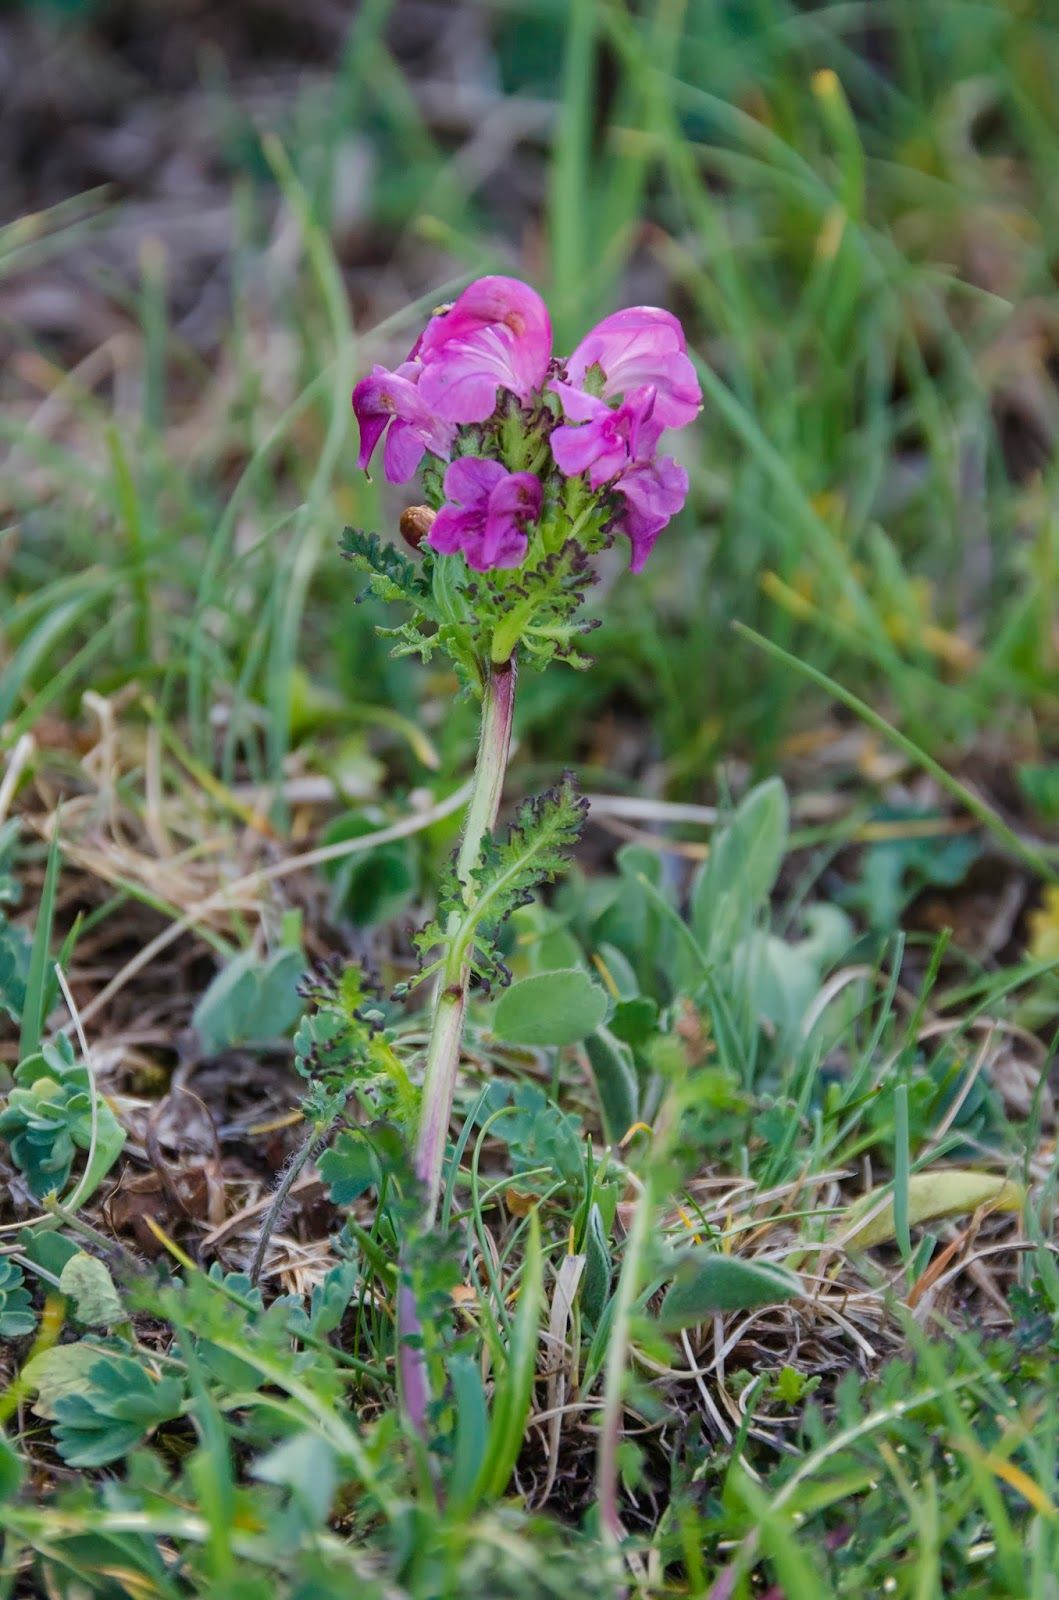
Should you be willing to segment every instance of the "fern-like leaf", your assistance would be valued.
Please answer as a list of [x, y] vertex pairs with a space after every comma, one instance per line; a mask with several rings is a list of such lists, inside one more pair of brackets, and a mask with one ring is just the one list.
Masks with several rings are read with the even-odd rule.
[[367, 575], [370, 590], [380, 598], [389, 601], [402, 600], [419, 610], [432, 614], [431, 585], [422, 571], [393, 544], [383, 542], [377, 533], [369, 533], [353, 528], [346, 528], [343, 534], [341, 545], [342, 553], [355, 569]]
[[456, 936], [456, 947], [470, 956], [473, 969], [485, 983], [510, 979], [499, 952], [498, 940], [501, 926], [514, 910], [528, 901], [537, 885], [552, 881], [565, 867], [581, 831], [588, 805], [568, 772], [557, 785], [523, 804], [504, 841], [489, 835], [471, 875], [471, 900]]
[[313, 1010], [304, 1018], [295, 1035], [295, 1067], [310, 1085], [303, 1102], [303, 1111], [310, 1122], [329, 1123], [354, 1093], [372, 1116], [386, 1113], [399, 1122], [411, 1120], [415, 1111], [415, 1092], [388, 1036], [376, 1006], [377, 994], [354, 964], [339, 970], [323, 965], [303, 982], [300, 993], [313, 1002]]

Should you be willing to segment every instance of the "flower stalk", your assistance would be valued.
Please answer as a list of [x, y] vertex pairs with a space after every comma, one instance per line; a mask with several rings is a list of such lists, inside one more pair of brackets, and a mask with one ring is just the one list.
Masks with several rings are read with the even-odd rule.
[[[471, 972], [467, 941], [458, 937], [465, 918], [455, 908], [448, 918], [446, 958], [436, 980], [413, 1168], [423, 1187], [422, 1228], [429, 1232], [436, 1220], [449, 1125], [458, 1073]], [[483, 694], [479, 742], [472, 789], [457, 859], [457, 874], [467, 907], [475, 895], [473, 873], [486, 835], [494, 829], [499, 810], [510, 748], [517, 669], [513, 655], [488, 667]], [[426, 1443], [430, 1392], [421, 1321], [413, 1289], [403, 1270], [397, 1300], [398, 1364], [402, 1405], [415, 1433]]]
[[[439, 308], [395, 370], [378, 365], [354, 388], [353, 405], [360, 429], [359, 466], [366, 471], [378, 447], [388, 482], [406, 484], [421, 470], [426, 505], [405, 508], [401, 535], [418, 560], [360, 530], [347, 530], [345, 551], [381, 600], [405, 602], [410, 619], [389, 632], [396, 654], [449, 655], [463, 684], [481, 695], [482, 715], [473, 787], [454, 868], [443, 880], [435, 918], [416, 937], [423, 956], [439, 952], [419, 973], [434, 978], [429, 1040], [412, 1159], [418, 1189], [400, 1255], [397, 1362], [403, 1413], [427, 1450], [431, 1396], [424, 1325], [431, 1299], [431, 1254], [471, 982], [507, 981], [497, 929], [535, 890], [564, 869], [584, 821], [585, 805], [570, 775], [522, 806], [504, 840], [495, 834], [512, 734], [517, 656], [539, 669], [556, 659], [587, 668], [578, 640], [598, 623], [582, 614], [586, 587], [597, 578], [594, 560], [618, 534], [628, 540], [631, 571], [640, 572], [660, 533], [684, 504], [689, 480], [683, 465], [662, 451], [664, 435], [688, 425], [701, 409], [700, 387], [679, 320], [663, 308], [636, 305], [606, 317], [566, 356], [555, 354], [547, 306], [529, 284], [494, 275], [470, 283], [453, 304]], [[607, 1396], [599, 1485], [603, 1524], [612, 1543], [618, 1541], [616, 1442], [621, 1403], [620, 1379], [651, 1211], [644, 1201], [623, 1279]]]
[[[415, 1155], [415, 1170], [424, 1187], [424, 1225], [431, 1228], [435, 1219], [440, 1192], [445, 1147], [459, 1063], [470, 975], [466, 941], [456, 938], [462, 920], [458, 911], [450, 914], [448, 930], [450, 936], [446, 959], [437, 977], [423, 1089], [421, 1115]], [[510, 747], [516, 674], [514, 656], [490, 666], [484, 690], [479, 744], [472, 790], [457, 860], [457, 872], [468, 906], [474, 894], [473, 872], [486, 835], [494, 828], [499, 810]]]

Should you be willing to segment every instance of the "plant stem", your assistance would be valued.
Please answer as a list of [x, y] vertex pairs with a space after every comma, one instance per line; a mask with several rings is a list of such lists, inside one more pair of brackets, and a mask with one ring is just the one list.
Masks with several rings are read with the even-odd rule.
[[268, 1246], [296, 1180], [311, 1158], [315, 1159], [327, 1144], [335, 1119], [323, 1124], [314, 1124], [301, 1146], [290, 1160], [276, 1188], [273, 1199], [265, 1215], [258, 1237], [249, 1273], [251, 1283], [256, 1285], [264, 1264]]
[[[423, 1089], [422, 1106], [415, 1158], [415, 1169], [425, 1188], [424, 1227], [433, 1226], [440, 1192], [445, 1147], [459, 1063], [470, 971], [468, 962], [456, 953], [456, 962], [447, 961], [437, 980]], [[494, 826], [499, 808], [510, 745], [516, 671], [514, 658], [491, 665], [484, 693], [479, 747], [472, 791], [457, 861], [457, 873], [464, 886], [464, 899], [469, 902], [474, 893], [471, 875], [485, 836]], [[450, 919], [450, 934], [459, 929], [461, 918], [455, 912]]]
[[[436, 1219], [447, 1136], [459, 1065], [470, 973], [464, 944], [455, 944], [463, 919], [458, 910], [451, 912], [447, 929], [450, 939], [449, 954], [437, 978], [414, 1164], [424, 1189], [422, 1229], [428, 1233]], [[457, 871], [468, 906], [475, 895], [472, 874], [486, 834], [494, 827], [500, 804], [510, 745], [516, 673], [515, 659], [510, 654], [506, 660], [490, 664], [484, 690], [479, 744], [470, 800], [457, 860]], [[398, 1375], [402, 1408], [419, 1438], [426, 1444], [430, 1390], [421, 1322], [413, 1288], [408, 1279], [408, 1256], [403, 1249], [397, 1298]]]

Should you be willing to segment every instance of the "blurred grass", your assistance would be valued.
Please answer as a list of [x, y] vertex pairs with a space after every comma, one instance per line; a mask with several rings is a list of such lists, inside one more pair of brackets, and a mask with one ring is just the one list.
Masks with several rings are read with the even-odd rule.
[[[736, 616], [888, 709], [911, 739], [958, 756], [984, 728], [1038, 754], [1055, 735], [1057, 529], [1052, 458], [1056, 218], [1051, 193], [1059, 130], [1043, 73], [1058, 47], [1048, 16], [1010, 5], [736, 6], [659, 0], [638, 17], [619, 3], [489, 7], [506, 94], [555, 101], [551, 160], [535, 141], [526, 154], [540, 184], [515, 237], [432, 130], [385, 42], [389, 6], [376, 0], [360, 8], [332, 83], [308, 90], [252, 156], [256, 133], [229, 107], [224, 145], [237, 156], [228, 349], [210, 372], [167, 322], [165, 260], [149, 239], [125, 299], [133, 337], [120, 354], [139, 404], [112, 412], [94, 374], [62, 373], [38, 339], [13, 357], [0, 390], [9, 455], [0, 486], [11, 519], [0, 581], [6, 653], [1, 702], [15, 717], [43, 691], [68, 710], [89, 680], [112, 691], [133, 680], [157, 690], [167, 713], [189, 720], [191, 747], [231, 776], [237, 760], [274, 781], [290, 746], [294, 663], [355, 699], [414, 709], [425, 689], [414, 673], [384, 661], [340, 574], [332, 533], [345, 519], [386, 525], [392, 503], [357, 477], [347, 391], [358, 369], [408, 340], [423, 309], [468, 275], [499, 263], [533, 278], [551, 298], [561, 343], [641, 285], [687, 317], [706, 391], [705, 413], [688, 455], [695, 491], [691, 509], [660, 547], [646, 578], [607, 595], [595, 673], [540, 689], [550, 709], [533, 736], [550, 758], [566, 753], [543, 733], [558, 694], [580, 720], [618, 693], [650, 719], [674, 794], [702, 784], [718, 756], [737, 749], [768, 765], [784, 737], [819, 712], [794, 678], [730, 640], [726, 625]], [[431, 278], [420, 301], [350, 330], [342, 241], [332, 233], [337, 151], [363, 140], [380, 173], [371, 195], [398, 274]], [[80, 247], [84, 225], [69, 205], [0, 234], [0, 273]], [[298, 259], [261, 276], [265, 218], [298, 239]], [[286, 405], [272, 377], [281, 350]], [[1041, 456], [1025, 469], [1025, 441]]]

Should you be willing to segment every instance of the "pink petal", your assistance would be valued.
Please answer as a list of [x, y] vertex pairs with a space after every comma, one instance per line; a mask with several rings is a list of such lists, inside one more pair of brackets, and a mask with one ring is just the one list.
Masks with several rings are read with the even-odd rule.
[[474, 536], [477, 529], [477, 520], [474, 515], [450, 505], [444, 505], [438, 513], [427, 536], [427, 543], [435, 551], [442, 554], [455, 554], [462, 550], [466, 539]]
[[395, 373], [379, 365], [353, 389], [353, 406], [360, 428], [361, 439], [357, 465], [365, 471], [384, 430], [390, 425], [384, 453], [384, 469], [390, 482], [405, 482], [413, 475], [426, 448], [443, 457], [450, 453], [454, 432], [452, 425], [439, 418], [420, 396], [417, 381], [421, 370], [417, 363], [407, 362]]
[[473, 457], [457, 457], [447, 468], [444, 480], [444, 490], [447, 499], [466, 507], [474, 506], [480, 502], [485, 503], [491, 493], [509, 474], [499, 462], [489, 459]]
[[686, 354], [686, 341], [679, 319], [661, 308], [644, 306], [628, 308], [604, 319], [581, 341], [567, 362], [567, 376], [571, 384], [580, 385], [590, 368], [598, 365], [605, 375], [604, 397], [612, 398], [648, 384], [657, 390], [656, 415], [662, 427], [681, 427], [692, 420], [701, 406], [701, 392], [692, 364]]
[[636, 464], [616, 482], [615, 489], [624, 497], [625, 507], [616, 525], [630, 540], [632, 547], [630, 571], [641, 571], [660, 532], [685, 503], [688, 489], [687, 473], [674, 459], [666, 457], [653, 462]]
[[607, 414], [611, 409], [604, 400], [577, 387], [573, 384], [555, 380], [548, 386], [550, 390], [558, 395], [562, 403], [564, 415], [572, 422], [592, 422]]
[[451, 308], [431, 319], [414, 352], [424, 365], [423, 395], [441, 418], [458, 423], [485, 421], [495, 408], [498, 387], [509, 389], [524, 401], [544, 383], [551, 352], [551, 326], [543, 301], [528, 285], [507, 277], [493, 276], [478, 280], [467, 287]]
[[541, 483], [535, 475], [527, 472], [505, 473], [502, 480], [498, 480], [489, 497], [488, 516], [508, 516], [534, 522], [540, 514], [543, 492]]
[[561, 425], [553, 431], [550, 441], [553, 458], [563, 474], [569, 478], [588, 471], [600, 454], [599, 430], [593, 423], [580, 426]]
[[[642, 387], [631, 392], [616, 409], [590, 396], [581, 395], [591, 403], [585, 407], [574, 401], [571, 409], [591, 416], [591, 420], [578, 427], [561, 426], [553, 431], [551, 442], [553, 458], [567, 477], [587, 472], [591, 487], [598, 488], [620, 474], [635, 461], [649, 457], [656, 446], [663, 428], [654, 416], [656, 392], [652, 387]], [[578, 395], [580, 391], [569, 389], [569, 395]]]
[[399, 484], [409, 481], [415, 475], [427, 447], [420, 433], [406, 421], [396, 418], [391, 424], [384, 446], [383, 459], [385, 476], [390, 483]]
[[[439, 417], [457, 424], [485, 422], [495, 412], [501, 376], [492, 370], [493, 364], [486, 361], [482, 350], [453, 345], [449, 352], [437, 358], [425, 368], [421, 384], [423, 398]], [[482, 341], [488, 336], [479, 336]]]
[[480, 539], [465, 547], [465, 556], [469, 566], [480, 572], [496, 569], [508, 569], [519, 566], [524, 559], [528, 546], [528, 536], [511, 521], [486, 525]]

